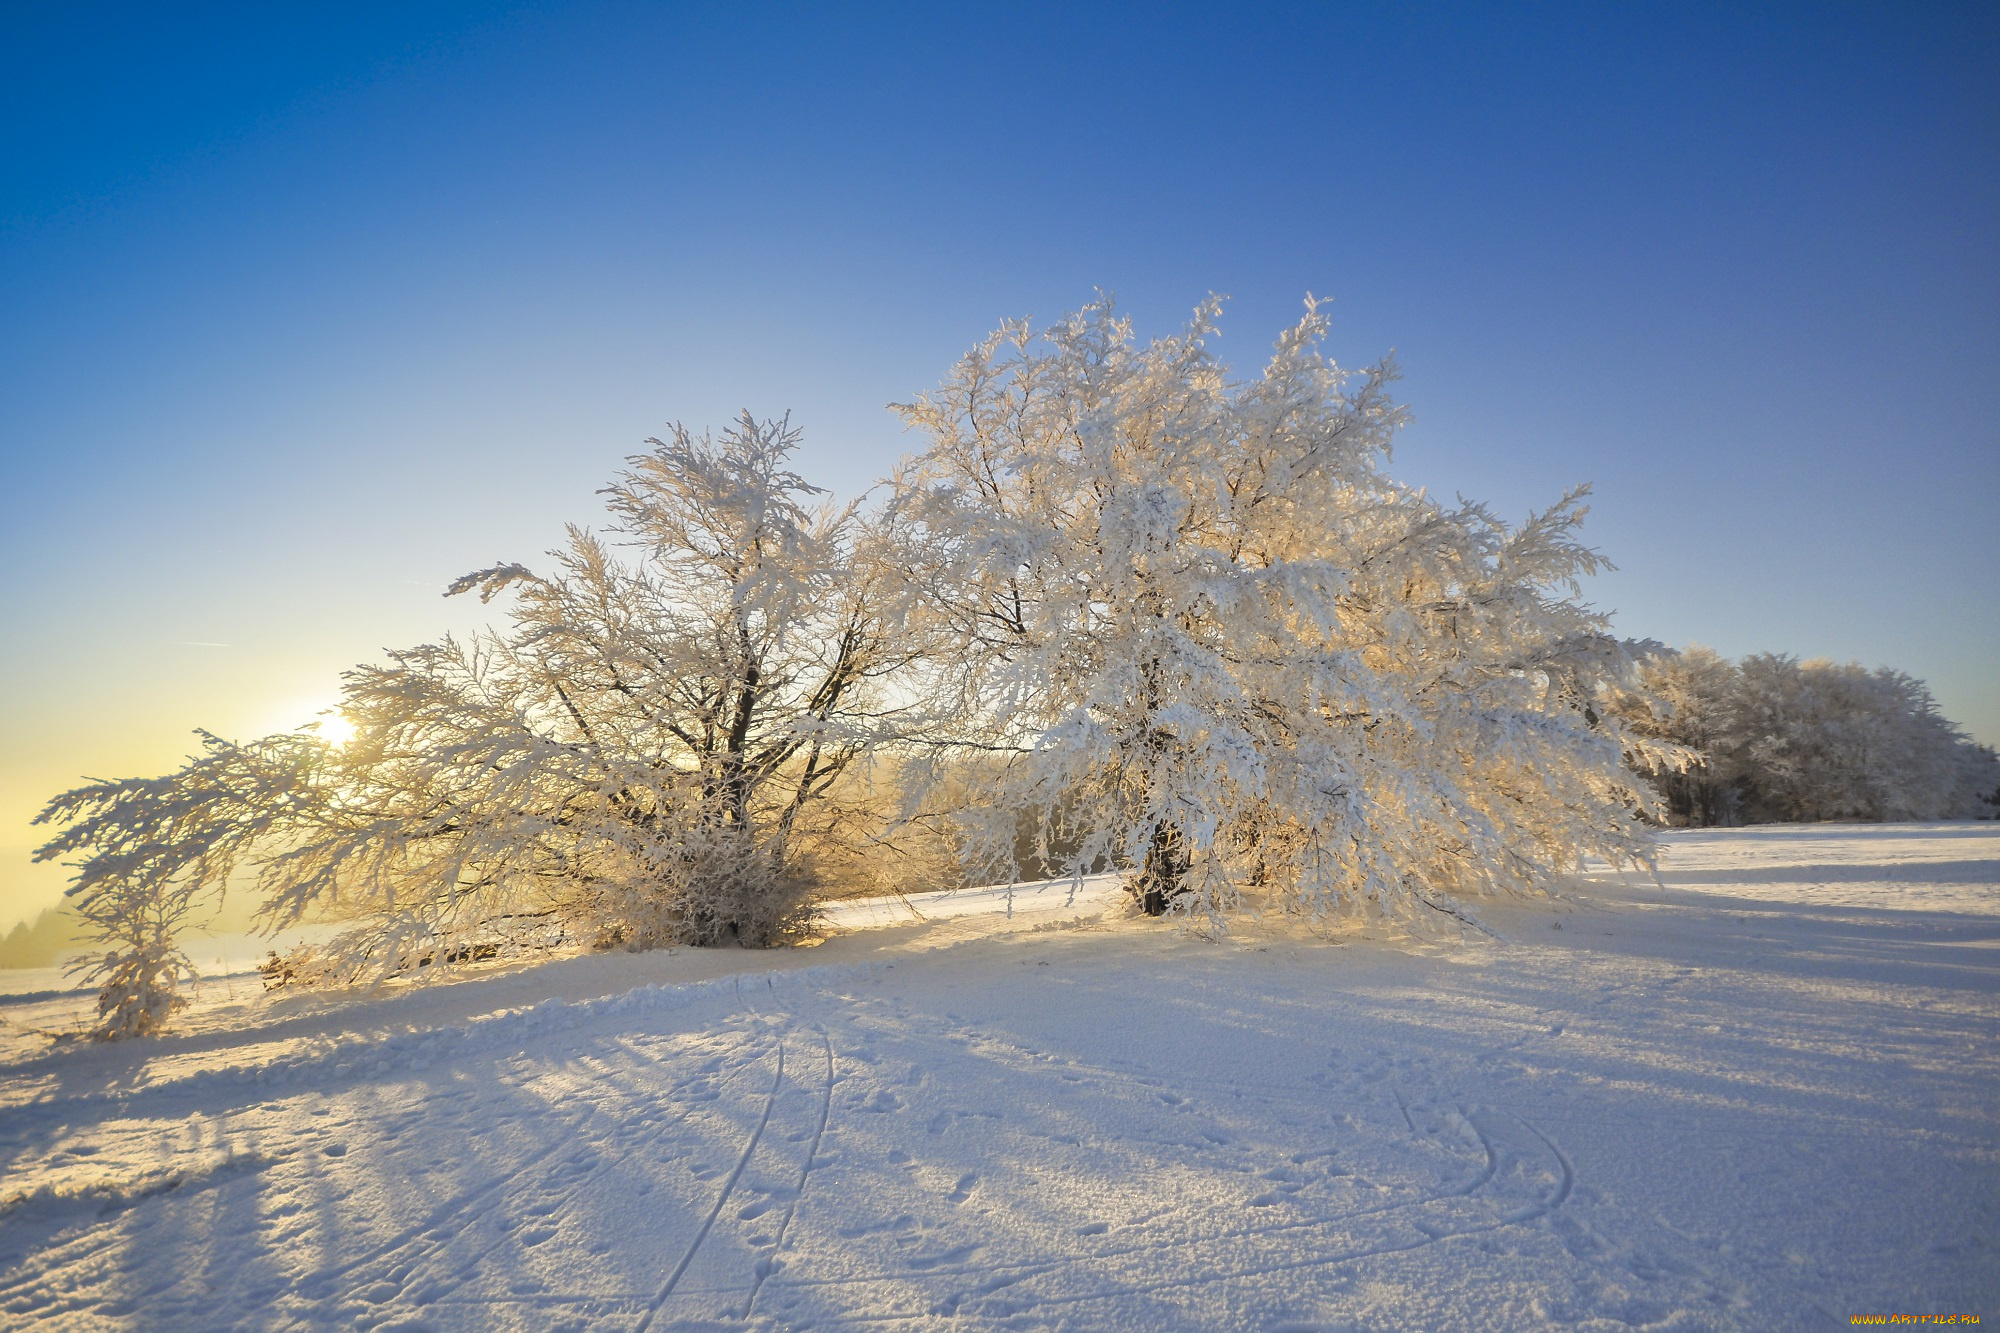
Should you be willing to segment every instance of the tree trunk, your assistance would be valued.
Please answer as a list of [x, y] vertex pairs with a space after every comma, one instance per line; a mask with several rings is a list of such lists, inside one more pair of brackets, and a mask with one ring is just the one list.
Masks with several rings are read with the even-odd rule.
[[1191, 866], [1178, 825], [1163, 821], [1155, 826], [1134, 891], [1144, 913], [1150, 916], [1162, 916], [1186, 893], [1185, 880]]

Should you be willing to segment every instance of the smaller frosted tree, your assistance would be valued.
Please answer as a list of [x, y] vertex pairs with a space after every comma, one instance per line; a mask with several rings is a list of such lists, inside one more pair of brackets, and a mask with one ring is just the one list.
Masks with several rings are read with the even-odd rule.
[[295, 961], [302, 976], [338, 979], [460, 960], [539, 934], [600, 945], [775, 943], [804, 928], [829, 866], [852, 869], [864, 844], [878, 863], [904, 849], [879, 835], [888, 819], [857, 781], [879, 748], [910, 725], [910, 705], [885, 685], [909, 660], [908, 638], [883, 615], [879, 572], [854, 509], [831, 506], [788, 465], [799, 436], [786, 422], [745, 417], [718, 438], [677, 428], [607, 488], [616, 545], [575, 527], [546, 574], [509, 562], [460, 578], [449, 591], [507, 599], [509, 624], [464, 643], [447, 637], [346, 673], [340, 707], [355, 734], [337, 749], [304, 734], [238, 746], [205, 736], [203, 753], [166, 778], [92, 784], [54, 799], [40, 818], [66, 827], [40, 855], [84, 854], [75, 893], [110, 945], [105, 957], [141, 1026], [171, 1013], [173, 929], [240, 864], [253, 873], [268, 921], [281, 926], [318, 913], [354, 923], [338, 946]]
[[1779, 654], [1756, 654], [1741, 660], [1735, 704], [1735, 748], [1751, 819], [1756, 821], [1923, 820], [1976, 814], [1994, 781], [1993, 752], [1975, 744], [1940, 713], [1927, 686], [1905, 673], [1819, 659], [1805, 661]]
[[111, 1039], [155, 1033], [181, 1008], [195, 971], [175, 940], [221, 896], [239, 863], [273, 835], [283, 836], [323, 803], [321, 780], [329, 747], [309, 731], [239, 746], [201, 732], [202, 752], [169, 777], [93, 783], [56, 797], [35, 819], [63, 829], [35, 853], [38, 861], [74, 856], [75, 882], [67, 893], [93, 947], [70, 968], [99, 986], [95, 1035]]

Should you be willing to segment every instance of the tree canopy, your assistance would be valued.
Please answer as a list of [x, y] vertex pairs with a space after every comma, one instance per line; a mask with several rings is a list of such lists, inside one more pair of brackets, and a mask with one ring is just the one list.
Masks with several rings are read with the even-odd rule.
[[1648, 747], [1591, 704], [1629, 665], [1603, 618], [1581, 604], [1578, 580], [1603, 562], [1576, 539], [1583, 489], [1515, 529], [1478, 504], [1441, 505], [1382, 470], [1403, 412], [1389, 398], [1392, 364], [1350, 374], [1320, 353], [1326, 318], [1315, 306], [1282, 336], [1260, 375], [1237, 381], [1209, 352], [1219, 306], [1208, 302], [1181, 334], [1142, 345], [1106, 302], [1088, 307], [1041, 334], [1011, 323], [966, 356], [938, 390], [898, 409], [929, 446], [900, 473], [890, 519], [917, 607], [949, 645], [959, 749], [934, 750], [940, 771], [972, 754], [992, 772], [967, 845], [998, 872], [1020, 810], [1041, 812], [1038, 846], [1074, 874], [1105, 864], [1131, 867], [1144, 910], [1221, 917], [1253, 896], [1314, 915], [1345, 909], [1454, 913], [1462, 895], [1546, 887], [1587, 853], [1624, 861], [1646, 856], [1648, 795], [1623, 762], [1628, 747]]

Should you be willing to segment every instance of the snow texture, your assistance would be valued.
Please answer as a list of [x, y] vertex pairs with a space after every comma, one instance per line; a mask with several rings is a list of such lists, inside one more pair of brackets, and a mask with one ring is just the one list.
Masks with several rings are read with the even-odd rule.
[[1248, 921], [1217, 942], [1136, 919], [1110, 880], [844, 907], [845, 932], [815, 950], [610, 954], [365, 995], [260, 997], [230, 978], [206, 981], [172, 1033], [154, 1042], [53, 1049], [31, 1029], [87, 1018], [88, 996], [35, 993], [8, 1000], [0, 1040], [0, 1321], [11, 1327], [281, 1328], [1798, 1329], [1845, 1327], [1854, 1313], [2000, 1313], [2000, 997], [2000, 825], [1784, 827], [1670, 834], [1659, 881], [1598, 872], [1570, 903], [1487, 907], [1497, 937], [1425, 942], [1366, 932], [1327, 938]]

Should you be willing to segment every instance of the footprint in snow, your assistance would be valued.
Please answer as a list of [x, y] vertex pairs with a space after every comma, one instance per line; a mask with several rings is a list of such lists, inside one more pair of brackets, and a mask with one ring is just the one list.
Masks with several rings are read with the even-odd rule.
[[921, 1271], [961, 1262], [971, 1257], [983, 1247], [982, 1243], [975, 1242], [954, 1247], [932, 1255], [914, 1256], [906, 1261], [910, 1268]]
[[836, 1234], [849, 1239], [885, 1231], [902, 1232], [910, 1232], [917, 1229], [916, 1219], [910, 1214], [904, 1213], [885, 1221], [861, 1223], [853, 1226], [837, 1229]]

